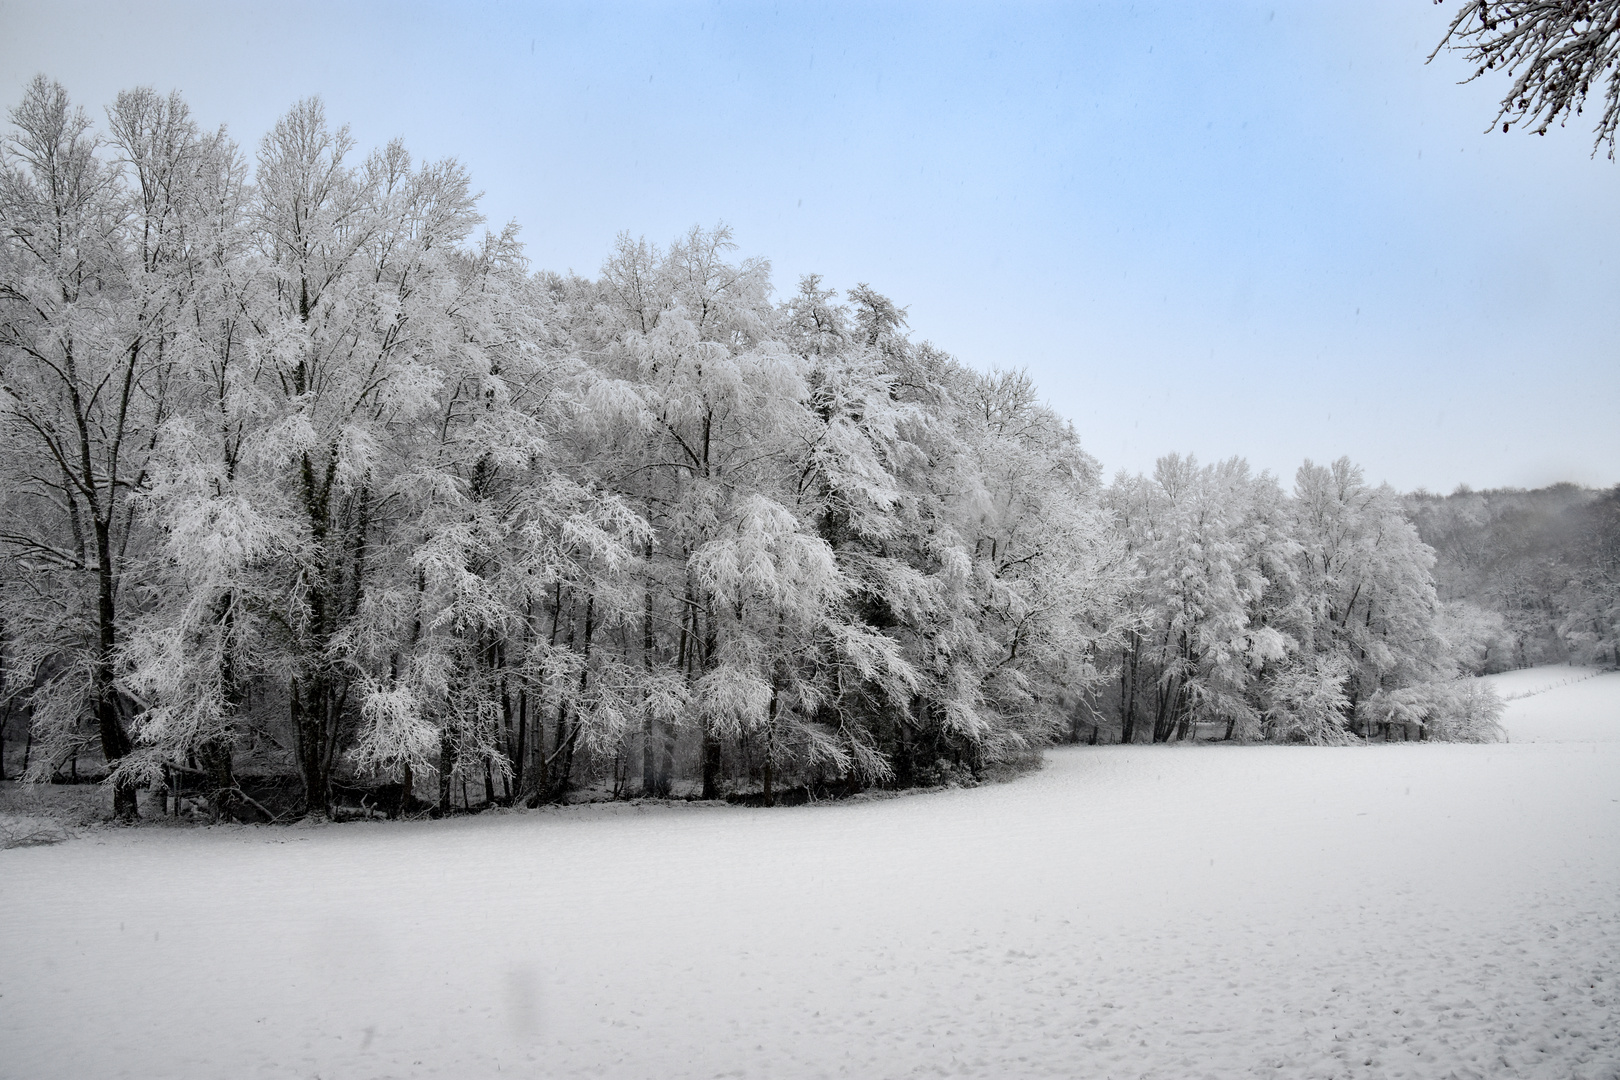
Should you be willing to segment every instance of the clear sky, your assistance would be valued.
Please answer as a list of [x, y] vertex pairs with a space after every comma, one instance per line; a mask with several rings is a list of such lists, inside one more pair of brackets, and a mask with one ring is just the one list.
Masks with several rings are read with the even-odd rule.
[[58, 80], [96, 116], [122, 87], [179, 88], [205, 125], [224, 124], [250, 152], [281, 111], [314, 93], [367, 149], [399, 135], [417, 157], [456, 156], [469, 166], [491, 224], [517, 219], [535, 266], [595, 274], [620, 230], [665, 243], [694, 224], [729, 223], [744, 254], [770, 258], [781, 294], [811, 271], [840, 289], [865, 281], [908, 308], [911, 331], [977, 366], [1026, 367], [1107, 470], [1145, 470], [1172, 449], [1210, 460], [1237, 454], [1288, 479], [1301, 460], [1349, 457], [1401, 489], [1620, 483], [1620, 167], [1592, 150], [1587, 118], [1549, 135], [1485, 133], [1504, 82], [1456, 85], [1467, 69], [1449, 54], [1424, 65], [1457, 3], [891, 5], [693, 3], [619, 7], [591, 4], [103, 3], [0, 0], [0, 102], [12, 108], [36, 71]]

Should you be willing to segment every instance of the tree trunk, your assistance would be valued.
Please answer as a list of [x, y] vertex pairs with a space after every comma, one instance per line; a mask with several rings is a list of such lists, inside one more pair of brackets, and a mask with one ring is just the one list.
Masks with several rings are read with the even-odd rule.
[[[119, 717], [113, 687], [116, 646], [115, 600], [109, 524], [96, 514], [95, 533], [98, 562], [98, 651], [93, 673], [93, 694], [102, 752], [109, 769], [116, 768], [118, 760], [130, 752], [132, 745]], [[114, 786], [114, 817], [120, 820], [132, 820], [139, 816], [134, 782], [124, 781]]]
[[[705, 719], [702, 726], [702, 799], [707, 800], [720, 799], [719, 782], [722, 765], [722, 746], [710, 720]], [[704, 671], [709, 670], [713, 665], [718, 644], [718, 630], [711, 605], [704, 605], [703, 661]]]
[[330, 779], [339, 753], [347, 691], [342, 669], [330, 657], [330, 649], [345, 625], [350, 624], [363, 601], [370, 493], [363, 485], [352, 499], [333, 502], [339, 450], [335, 442], [325, 446], [320, 464], [308, 451], [301, 455], [299, 470], [300, 491], [313, 559], [308, 571], [307, 628], [296, 645], [305, 665], [302, 675], [294, 679], [292, 702], [297, 757], [305, 788], [307, 814], [318, 818], [331, 815]]
[[1140, 644], [1140, 635], [1133, 631], [1130, 636], [1130, 645], [1128, 657], [1122, 659], [1122, 678], [1126, 685], [1122, 689], [1124, 701], [1121, 742], [1130, 745], [1135, 739], [1137, 689], [1139, 680], [1138, 671]]
[[[643, 728], [642, 751], [642, 791], [644, 796], [659, 795], [655, 741], [659, 725], [651, 713], [649, 688], [649, 701], [644, 703], [645, 712]], [[650, 680], [654, 670], [654, 612], [652, 591], [650, 583], [644, 588], [642, 631], [642, 657], [645, 676]], [[652, 541], [649, 536], [644, 554], [649, 563], [649, 575], [652, 552]]]
[[768, 712], [763, 770], [763, 790], [764, 800], [767, 807], [774, 807], [774, 740], [776, 719], [779, 702], [779, 689], [773, 686]]
[[[1172, 691], [1168, 692], [1164, 684], [1160, 681], [1155, 688], [1155, 709], [1151, 739], [1154, 744], [1166, 742], [1171, 730], [1169, 721], [1172, 705]], [[1175, 676], [1170, 676], [1170, 683], [1173, 688], [1176, 682]]]
[[[685, 597], [677, 650], [677, 670], [683, 672], [689, 689], [694, 682], [697, 630], [697, 608], [689, 578]], [[660, 782], [666, 792], [672, 791], [673, 761], [673, 749], [672, 740], [666, 739], [664, 756], [661, 765]]]
[[1184, 694], [1180, 705], [1176, 736], [1177, 741], [1185, 741], [1193, 731], [1193, 712], [1191, 699]]
[[516, 754], [512, 762], [514, 773], [512, 780], [514, 798], [522, 795], [529, 753], [528, 744], [528, 735], [529, 727], [526, 689], [521, 687], [518, 692], [517, 715], [517, 741]]
[[[552, 757], [546, 754], [545, 698], [543, 673], [537, 681], [534, 707], [534, 738], [531, 752], [534, 759], [530, 772], [532, 789], [526, 801], [528, 808], [536, 808], [549, 796]], [[552, 648], [556, 647], [561, 624], [562, 585], [559, 580], [554, 586], [551, 625], [547, 642]]]
[[719, 782], [723, 761], [723, 748], [719, 738], [714, 732], [710, 723], [706, 720], [703, 726], [701, 750], [702, 757], [701, 766], [701, 799], [712, 800], [720, 798]]
[[316, 819], [330, 817], [330, 775], [327, 731], [329, 724], [327, 713], [330, 707], [329, 694], [320, 675], [305, 681], [294, 677], [291, 684], [290, 707], [296, 738], [296, 753], [305, 793], [305, 814]]
[[32, 708], [30, 704], [28, 717], [25, 726], [25, 747], [19, 776], [26, 776], [29, 765], [33, 736], [32, 713]]
[[[521, 782], [523, 742], [522, 735], [514, 730], [514, 710], [506, 670], [504, 641], [497, 641], [491, 648], [492, 659], [499, 674], [499, 686], [503, 747], [511, 772], [513, 782]], [[508, 782], [503, 775], [503, 784]]]
[[[578, 718], [579, 708], [575, 705], [574, 712], [576, 718], [565, 734], [566, 702], [559, 710], [557, 733], [559, 741], [558, 752], [561, 756], [561, 762], [554, 785], [555, 797], [560, 800], [566, 793], [571, 779], [571, 770], [575, 748], [583, 721]], [[584, 619], [584, 628], [581, 652], [582, 664], [576, 696], [582, 700], [589, 686], [589, 668], [594, 630], [594, 595], [588, 595]]]
[[451, 778], [455, 763], [454, 746], [451, 731], [447, 726], [441, 733], [440, 743], [438, 812], [441, 816], [449, 814], [452, 809], [452, 799]]
[[232, 749], [228, 742], [221, 740], [208, 740], [198, 747], [197, 758], [208, 786], [208, 803], [211, 815], [215, 820], [234, 817], [238, 802], [233, 771]]

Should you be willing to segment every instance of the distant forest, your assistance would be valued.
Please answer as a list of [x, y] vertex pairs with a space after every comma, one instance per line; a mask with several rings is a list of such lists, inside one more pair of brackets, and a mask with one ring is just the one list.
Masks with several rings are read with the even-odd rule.
[[1290, 487], [1236, 459], [1208, 465], [1174, 455], [1112, 482], [1020, 371], [981, 372], [907, 333], [906, 309], [863, 283], [839, 293], [812, 275], [778, 298], [765, 261], [737, 258], [727, 229], [696, 229], [663, 248], [621, 235], [595, 278], [533, 269], [512, 226], [482, 232], [470, 178], [455, 161], [416, 163], [398, 142], [363, 155], [314, 99], [295, 106], [248, 156], [222, 132], [200, 131], [178, 96], [121, 93], [101, 129], [42, 77], [12, 112], [0, 172], [0, 769], [35, 779], [106, 777], [116, 814], [134, 816], [142, 787], [243, 821], [341, 815], [360, 803], [392, 813], [643, 795], [789, 802], [869, 788], [965, 782], [1032, 762], [1050, 741], [1494, 739], [1501, 703], [1459, 675], [1557, 658], [1616, 661], [1616, 495], [1575, 489], [1404, 497], [1344, 461], [1300, 466]]
[[1446, 497], [1421, 492], [1406, 496], [1406, 508], [1424, 542], [1437, 553], [1433, 574], [1439, 600], [1458, 618], [1473, 622], [1466, 636], [1475, 643], [1473, 654], [1461, 658], [1467, 671], [1485, 673], [1556, 662], [1592, 663], [1620, 667], [1620, 635], [1616, 634], [1620, 597], [1620, 487], [1597, 492], [1566, 483], [1531, 491], [1510, 489], [1474, 491], [1464, 487]]

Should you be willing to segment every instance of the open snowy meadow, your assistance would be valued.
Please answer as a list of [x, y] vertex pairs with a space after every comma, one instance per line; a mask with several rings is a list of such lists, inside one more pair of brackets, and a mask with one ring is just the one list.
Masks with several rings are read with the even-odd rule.
[[59, 846], [0, 851], [0, 1074], [9, 1077], [695, 1077], [1489, 1077], [1620, 1077], [1620, 674], [1557, 667], [1494, 677], [1508, 704], [1506, 745], [1079, 747], [1051, 751], [1044, 771], [1001, 786], [788, 809], [628, 804], [504, 814], [443, 822], [294, 827], [92, 829]]

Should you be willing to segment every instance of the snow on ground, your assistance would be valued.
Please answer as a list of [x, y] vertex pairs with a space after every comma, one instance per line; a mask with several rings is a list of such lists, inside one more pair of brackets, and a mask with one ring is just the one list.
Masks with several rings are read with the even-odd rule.
[[1543, 693], [1549, 690], [1569, 685], [1592, 678], [1602, 673], [1604, 669], [1596, 667], [1564, 664], [1555, 664], [1515, 670], [1482, 677], [1482, 681], [1494, 687], [1503, 701], [1510, 701]]
[[[670, 804], [587, 807], [439, 822], [276, 828], [96, 830], [64, 845], [0, 852], [0, 1075], [11, 1077], [639, 1077], [1421, 1077], [1610, 1078], [1620, 1074], [1620, 742], [1516, 742], [1510, 745], [1396, 744], [1341, 748], [1195, 746], [1060, 748], [1042, 772], [1004, 786], [774, 811]], [[1515, 730], [1524, 706], [1596, 685], [1620, 687], [1602, 677], [1514, 703], [1506, 723]]]
[[1511, 742], [1620, 742], [1620, 672], [1558, 665], [1485, 677], [1508, 703], [1503, 722]]

